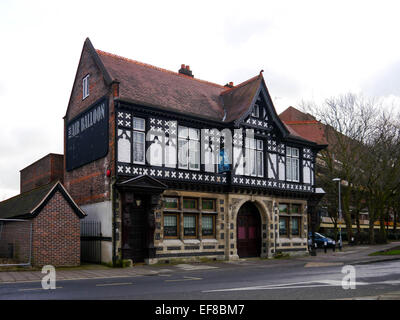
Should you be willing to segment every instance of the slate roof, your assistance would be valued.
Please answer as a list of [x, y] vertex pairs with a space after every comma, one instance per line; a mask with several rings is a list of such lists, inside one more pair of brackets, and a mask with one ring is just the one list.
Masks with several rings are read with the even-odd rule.
[[159, 107], [183, 113], [192, 114], [218, 121], [222, 120], [224, 116], [224, 112], [219, 94], [226, 89], [226, 87], [180, 74], [164, 69], [153, 66], [105, 52], [97, 49], [96, 51], [112, 79], [119, 82], [119, 91], [120, 99]]
[[[189, 76], [123, 57], [94, 48], [88, 37], [85, 42], [98, 66], [102, 71], [106, 83], [119, 82], [119, 100], [167, 110], [219, 122], [232, 123], [241, 119], [249, 113], [258, 91], [262, 86], [268, 94], [262, 72], [246, 81], [231, 88]], [[311, 142], [290, 127], [285, 125], [275, 112], [275, 120], [286, 137], [307, 142]]]
[[225, 121], [230, 122], [235, 120], [239, 118], [246, 112], [247, 112], [256, 94], [256, 93], [260, 86], [263, 78], [261, 72], [259, 75], [252, 78], [236, 86], [221, 93], [221, 96], [223, 100], [223, 104], [226, 111], [226, 117]]
[[68, 201], [75, 212], [81, 219], [86, 215], [76, 204], [66, 190], [59, 181], [48, 184], [29, 191], [0, 202], [0, 219], [19, 218], [32, 218], [39, 214], [43, 207], [56, 191], [60, 191], [64, 198]]

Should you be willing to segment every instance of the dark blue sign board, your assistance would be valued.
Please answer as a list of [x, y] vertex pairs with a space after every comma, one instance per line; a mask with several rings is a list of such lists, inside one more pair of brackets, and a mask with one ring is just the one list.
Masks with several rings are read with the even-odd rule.
[[109, 128], [108, 124], [109, 120], [108, 105], [108, 101], [104, 98], [92, 106], [67, 123], [66, 130], [66, 170], [70, 171], [81, 166], [106, 156], [108, 152], [109, 140]]
[[228, 172], [232, 169], [231, 168], [228, 154], [222, 149], [220, 151], [220, 160], [218, 166], [218, 171], [219, 173]]

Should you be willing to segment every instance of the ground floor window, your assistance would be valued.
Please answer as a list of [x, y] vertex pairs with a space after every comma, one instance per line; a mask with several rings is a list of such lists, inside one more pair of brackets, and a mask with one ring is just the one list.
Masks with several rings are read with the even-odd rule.
[[170, 197], [168, 197], [164, 199], [165, 207], [167, 209], [178, 209], [179, 207], [179, 202], [178, 198]]
[[295, 236], [299, 236], [300, 234], [300, 217], [292, 217], [291, 220], [291, 234]]
[[293, 236], [298, 237], [301, 233], [301, 223], [302, 219], [301, 214], [302, 206], [300, 204], [279, 203], [279, 211], [280, 215], [279, 220], [279, 232], [280, 236], [286, 237]]
[[164, 214], [164, 237], [169, 238], [177, 238], [178, 236], [178, 214]]
[[202, 235], [206, 237], [214, 237], [215, 235], [215, 217], [211, 215], [203, 215], [202, 218]]
[[185, 198], [183, 200], [183, 208], [186, 209], [197, 209], [198, 207], [197, 202], [198, 204], [197, 199], [193, 199]]
[[279, 220], [279, 235], [282, 236], [288, 236], [289, 234], [289, 227], [288, 229], [289, 223], [289, 217], [280, 217]]
[[202, 199], [202, 210], [212, 211], [216, 211], [215, 200], [211, 199]]
[[203, 237], [208, 238], [216, 238], [216, 223], [218, 214], [217, 205], [217, 200], [210, 198], [201, 198], [177, 196], [167, 196], [163, 198], [163, 217], [164, 239], [183, 239], [188, 238], [195, 239]]
[[196, 238], [197, 234], [197, 217], [194, 215], [185, 215], [183, 216], [184, 230], [184, 236], [187, 237]]

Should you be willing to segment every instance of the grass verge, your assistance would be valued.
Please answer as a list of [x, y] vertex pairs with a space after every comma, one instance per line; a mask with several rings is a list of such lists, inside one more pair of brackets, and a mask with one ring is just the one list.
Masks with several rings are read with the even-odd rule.
[[385, 256], [400, 255], [400, 246], [396, 247], [388, 249], [381, 251], [375, 252], [368, 255], [370, 256], [381, 256], [381, 255]]

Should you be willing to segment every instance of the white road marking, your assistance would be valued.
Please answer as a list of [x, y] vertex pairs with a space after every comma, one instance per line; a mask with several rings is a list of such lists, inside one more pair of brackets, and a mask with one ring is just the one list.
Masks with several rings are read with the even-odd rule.
[[218, 269], [218, 267], [214, 266], [203, 265], [199, 265], [181, 264], [177, 264], [176, 267], [186, 271], [199, 270], [216, 269]]
[[324, 262], [309, 262], [304, 266], [305, 268], [314, 267], [325, 267], [336, 266], [340, 266], [344, 264], [345, 263], [339, 262], [328, 263]]
[[132, 285], [132, 282], [126, 282], [124, 283], [107, 283], [101, 284], [97, 284], [95, 285], [99, 287], [108, 286], [117, 286], [128, 285]]
[[[203, 291], [201, 292], [207, 293], [212, 292], [235, 291], [241, 291], [264, 290], [270, 290], [287, 289], [310, 288], [320, 287], [333, 286], [342, 286], [342, 281], [334, 280], [317, 280], [315, 281], [301, 282], [281, 284], [267, 285], [263, 286], [243, 287], [223, 289], [219, 289]], [[361, 282], [357, 282], [356, 285], [369, 285], [370, 283]]]
[[165, 280], [165, 282], [176, 282], [187, 281], [198, 280], [202, 280], [202, 278], [190, 277], [185, 277], [187, 276], [183, 277], [183, 279], [177, 279]]
[[[51, 291], [51, 290], [40, 288], [25, 288], [21, 289], [18, 289], [18, 291], [31, 291], [42, 290]], [[60, 289], [64, 287], [62, 287], [56, 287], [56, 289]], [[54, 290], [53, 288], [52, 290]]]

